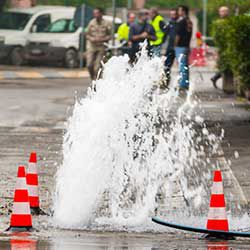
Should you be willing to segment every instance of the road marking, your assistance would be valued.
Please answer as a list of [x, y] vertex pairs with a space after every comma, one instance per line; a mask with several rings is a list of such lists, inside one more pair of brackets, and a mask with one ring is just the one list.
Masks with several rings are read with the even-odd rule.
[[29, 71], [23, 72], [19, 71], [21, 72], [16, 72], [17, 76], [20, 78], [26, 78], [30, 79], [31, 78], [36, 79], [45, 78], [45, 76], [38, 72], [33, 71]]
[[70, 78], [80, 78], [89, 77], [89, 73], [86, 71], [60, 71], [62, 72], [57, 72], [60, 73], [63, 77]]
[[85, 70], [80, 70], [82, 71], [40, 71], [42, 72], [36, 71], [2, 71], [0, 74], [0, 79], [40, 79], [59, 78], [57, 79], [64, 78], [85, 78], [89, 77], [89, 73]]

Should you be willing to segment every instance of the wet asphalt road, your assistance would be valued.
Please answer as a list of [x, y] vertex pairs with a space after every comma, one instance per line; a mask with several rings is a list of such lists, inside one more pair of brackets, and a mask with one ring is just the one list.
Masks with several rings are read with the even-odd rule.
[[46, 239], [40, 239], [33, 236], [13, 236], [9, 239], [1, 240], [0, 242], [1, 250], [44, 250], [72, 250], [70, 249], [78, 250], [82, 249], [95, 250], [141, 250], [156, 250], [158, 249], [175, 250], [245, 250], [249, 249], [250, 241], [246, 240], [232, 240], [228, 241], [222, 240], [211, 240], [203, 239], [200, 237], [188, 234], [173, 233], [158, 234], [146, 233], [142, 234], [122, 233], [109, 233], [77, 232], [63, 232], [52, 235], [53, 237]]
[[0, 80], [0, 147], [0, 171], [1, 175], [0, 188], [0, 214], [7, 215], [11, 206], [17, 166], [23, 164], [27, 164], [28, 158], [31, 151], [36, 151], [38, 155], [41, 201], [46, 211], [50, 212], [51, 200], [54, 184], [54, 175], [58, 166], [61, 162], [62, 156], [63, 129], [65, 128], [65, 122], [70, 113], [76, 98], [84, 95], [89, 84], [89, 79], [75, 79], [60, 79], [45, 79], [41, 80]]
[[[38, 152], [41, 188], [40, 190], [42, 207], [48, 214], [51, 210], [51, 202], [54, 185], [54, 175], [62, 159], [62, 144], [64, 123], [70, 113], [75, 100], [85, 94], [90, 82], [89, 79], [54, 79], [46, 80], [0, 80], [0, 154], [0, 171], [1, 175], [0, 186], [0, 231], [3, 231], [8, 223], [9, 211], [12, 205], [12, 199], [17, 165], [27, 163], [29, 153], [34, 150]], [[32, 250], [39, 249], [43, 250], [58, 249], [62, 250], [71, 249], [200, 249], [223, 250], [250, 249], [250, 241], [246, 240], [210, 242], [192, 234], [186, 234], [175, 231], [163, 234], [155, 233], [140, 234], [132, 233], [102, 233], [52, 230], [43, 234], [35, 233], [29, 236], [25, 235], [0, 235], [0, 249], [13, 249]], [[245, 183], [246, 194], [249, 188], [248, 180], [245, 176], [248, 157], [250, 150], [250, 132], [248, 124], [237, 125], [229, 124], [223, 146], [225, 154], [235, 163], [233, 168], [241, 166], [240, 172], [235, 169], [236, 176], [240, 181]], [[237, 159], [233, 158], [234, 150], [238, 150], [241, 157]]]

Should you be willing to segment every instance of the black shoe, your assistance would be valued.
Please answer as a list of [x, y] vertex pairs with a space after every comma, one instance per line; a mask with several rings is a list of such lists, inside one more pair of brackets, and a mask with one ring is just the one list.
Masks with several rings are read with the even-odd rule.
[[211, 80], [213, 84], [214, 88], [218, 89], [217, 88], [216, 81], [214, 78], [211, 78]]
[[188, 94], [188, 87], [185, 87], [179, 86], [178, 96], [181, 98], [186, 98]]

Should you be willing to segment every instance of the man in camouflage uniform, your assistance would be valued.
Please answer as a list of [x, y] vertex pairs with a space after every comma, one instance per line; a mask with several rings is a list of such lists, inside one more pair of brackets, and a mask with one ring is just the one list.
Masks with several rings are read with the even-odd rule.
[[111, 24], [103, 19], [102, 14], [103, 16], [103, 10], [99, 8], [95, 8], [93, 12], [94, 19], [91, 20], [88, 25], [87, 30], [86, 36], [87, 42], [87, 67], [92, 80], [95, 80], [96, 78], [101, 65], [101, 62], [105, 53], [105, 48], [104, 43], [109, 41], [111, 38]]

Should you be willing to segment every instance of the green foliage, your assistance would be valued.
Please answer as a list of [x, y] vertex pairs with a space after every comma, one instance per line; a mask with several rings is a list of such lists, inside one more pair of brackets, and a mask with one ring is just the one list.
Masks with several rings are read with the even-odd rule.
[[240, 82], [244, 88], [250, 89], [250, 24], [250, 16], [242, 15], [232, 18], [230, 18], [228, 22], [228, 26], [230, 29], [227, 35], [229, 40], [228, 51], [228, 55], [230, 58], [230, 64], [235, 76], [239, 78]]
[[[113, 5], [111, 0], [63, 0], [38, 0], [39, 5], [40, 4], [59, 5], [69, 5], [74, 6], [79, 5], [83, 3], [85, 3], [93, 7], [96, 7], [109, 8]], [[202, 1], [200, 1], [197, 6], [197, 0], [167, 0], [169, 1], [163, 0], [149, 0], [146, 2], [146, 6], [148, 7], [152, 6], [170, 8], [176, 7], [180, 4], [185, 4], [193, 8], [201, 7], [201, 5]], [[119, 7], [126, 7], [128, 3], [128, 0], [116, 0], [116, 5]]]
[[3, 11], [7, 4], [7, 0], [0, 0], [0, 12]]
[[202, 5], [202, 1], [192, 0], [158, 0], [148, 0], [146, 3], [147, 7], [155, 7], [172, 8], [177, 7], [179, 5], [186, 5], [190, 7], [190, 9], [196, 8], [200, 8]]
[[247, 0], [214, 0], [212, 1], [208, 1], [208, 10], [211, 11], [217, 11], [220, 6], [228, 6], [231, 10], [233, 13], [238, 6], [239, 10], [245, 12], [245, 8], [250, 6], [250, 2]]
[[214, 39], [216, 47], [218, 48], [218, 56], [219, 54], [218, 62], [217, 62], [219, 70], [222, 72], [227, 72], [231, 71], [231, 67], [229, 59], [228, 61], [229, 56], [228, 52], [229, 54], [228, 45], [229, 47], [228, 38], [228, 28], [229, 30], [228, 23], [228, 19], [219, 19], [215, 21], [214, 22], [212, 26], [212, 35]]
[[215, 23], [214, 21], [213, 30], [215, 41], [218, 48], [219, 58], [220, 58], [218, 63], [219, 69], [223, 72], [230, 70], [233, 72], [234, 76], [238, 78], [242, 88], [245, 89], [250, 89], [250, 26], [250, 16], [244, 15], [236, 16], [222, 20], [217, 20]]
[[[250, 9], [250, 0], [207, 0], [207, 25], [208, 23], [207, 30], [207, 35], [211, 37], [212, 28], [212, 24], [214, 20], [218, 18], [218, 11], [219, 7], [224, 6], [228, 6], [230, 10], [230, 13], [232, 16], [236, 14], [243, 14], [249, 11]], [[202, 6], [200, 5], [195, 7], [197, 8], [199, 7], [199, 8], [196, 13], [199, 23], [199, 29], [202, 30]]]
[[[59, 5], [74, 6], [78, 6], [84, 3], [85, 4], [87, 4], [92, 7], [111, 8], [112, 6], [112, 1], [110, 0], [37, 0], [38, 4], [43, 5]], [[127, 1], [125, 0], [116, 0], [116, 3], [117, 7], [125, 7], [127, 3]]]

